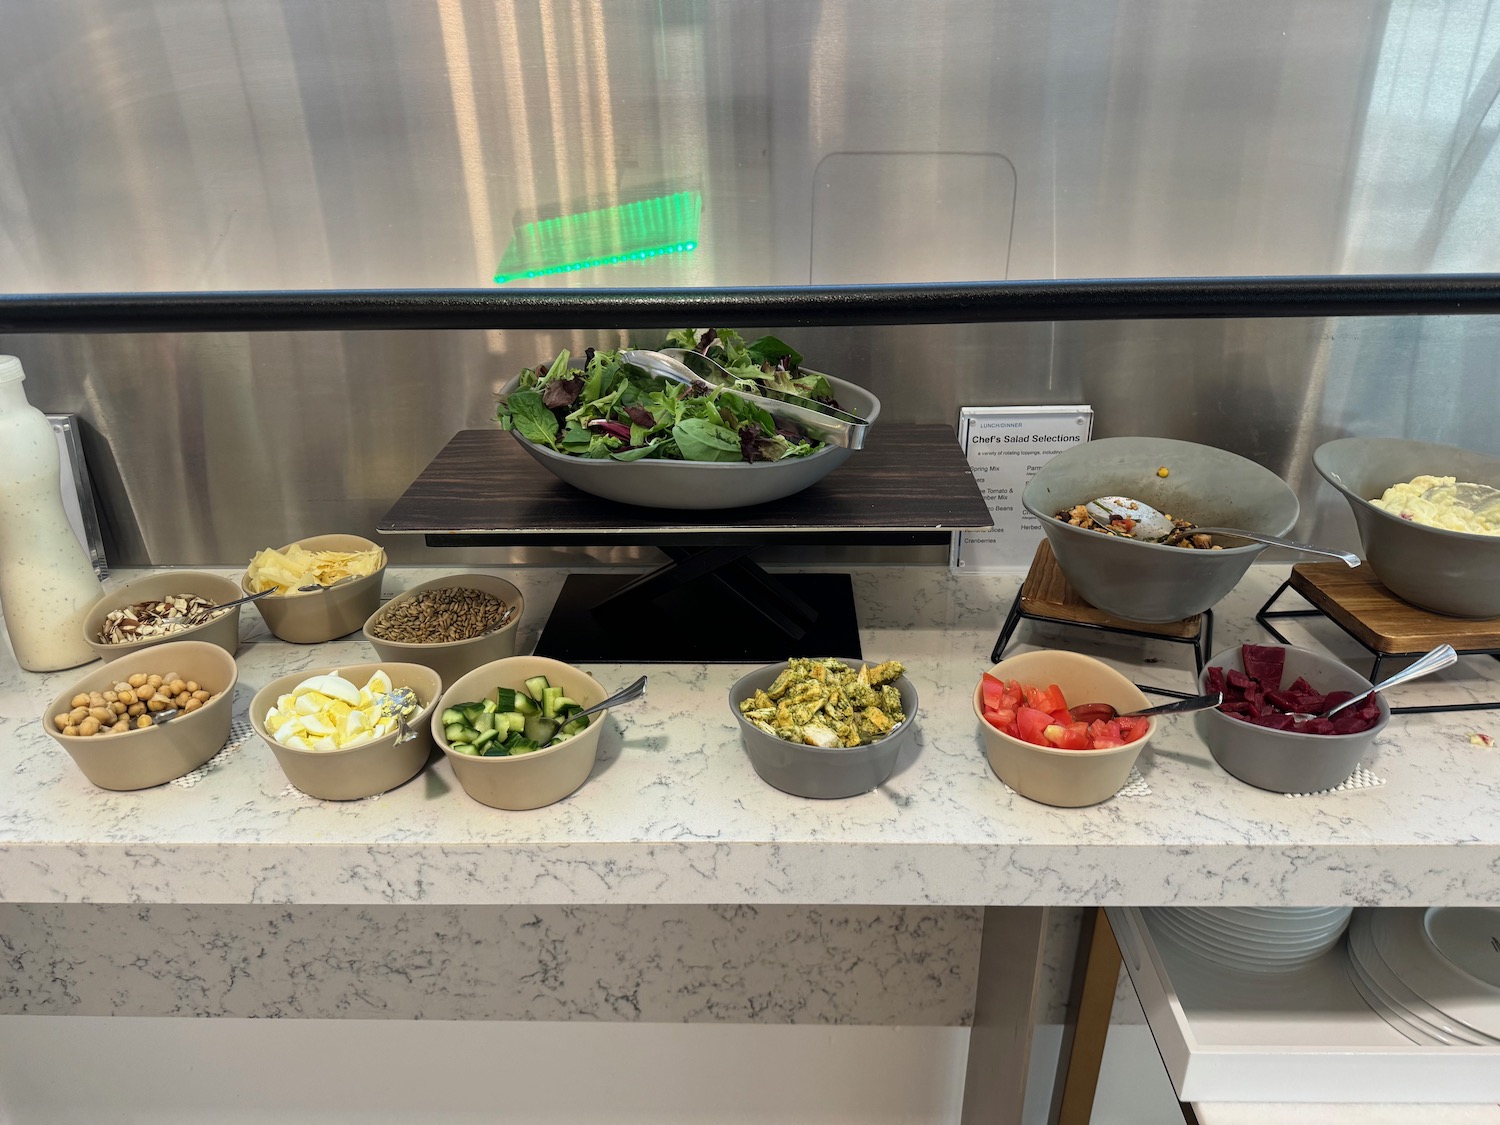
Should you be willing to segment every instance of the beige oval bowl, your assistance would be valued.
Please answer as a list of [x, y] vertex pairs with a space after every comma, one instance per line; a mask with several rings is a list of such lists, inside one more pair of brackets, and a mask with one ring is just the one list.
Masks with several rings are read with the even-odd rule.
[[187, 640], [203, 641], [219, 646], [232, 656], [238, 651], [240, 606], [234, 606], [206, 622], [163, 636], [146, 638], [120, 643], [105, 643], [98, 638], [108, 613], [133, 604], [158, 600], [171, 595], [196, 595], [221, 605], [245, 596], [238, 584], [232, 579], [206, 572], [183, 570], [170, 570], [139, 577], [108, 593], [91, 608], [83, 623], [84, 639], [99, 658], [106, 660], [166, 643]]
[[[44, 728], [69, 754], [90, 782], [101, 788], [121, 791], [149, 788], [185, 775], [208, 761], [224, 746], [230, 732], [237, 668], [233, 657], [221, 646], [200, 640], [170, 641], [119, 657], [93, 669], [53, 700], [42, 717]], [[163, 725], [120, 733], [85, 737], [64, 735], [55, 727], [54, 717], [71, 710], [71, 698], [80, 693], [107, 690], [134, 673], [163, 674], [173, 671], [186, 680], [194, 680], [217, 696], [200, 708]]]
[[[359, 629], [378, 607], [386, 564], [384, 560], [374, 573], [344, 584], [304, 593], [272, 594], [253, 603], [272, 633], [281, 640], [301, 644], [320, 643], [342, 637]], [[372, 541], [356, 535], [332, 534], [302, 539], [279, 548], [284, 552], [297, 545], [312, 551], [360, 552], [380, 548]], [[254, 592], [247, 586], [247, 574], [241, 576], [239, 585], [245, 596]]]
[[473, 799], [492, 807], [516, 811], [534, 809], [560, 801], [581, 787], [592, 771], [603, 726], [610, 712], [606, 709], [590, 717], [588, 727], [571, 738], [544, 749], [514, 757], [480, 757], [453, 752], [445, 737], [441, 717], [443, 710], [459, 703], [481, 701], [500, 687], [523, 689], [525, 680], [542, 674], [585, 708], [604, 699], [608, 693], [593, 677], [569, 664], [543, 657], [521, 656], [498, 660], [475, 669], [453, 683], [445, 692], [440, 707], [434, 711], [431, 722], [432, 739], [443, 750], [463, 788]]
[[[363, 628], [363, 635], [382, 659], [422, 664], [438, 672], [444, 683], [453, 683], [468, 672], [484, 664], [514, 655], [524, 604], [521, 592], [510, 582], [492, 575], [477, 573], [466, 573], [446, 576], [421, 583], [393, 598], [369, 617]], [[409, 602], [425, 591], [449, 588], [471, 588], [490, 594], [514, 609], [510, 619], [503, 627], [480, 636], [452, 642], [411, 643], [378, 638], [372, 631], [393, 609]]]
[[[427, 720], [442, 692], [441, 678], [432, 669], [416, 664], [381, 662], [311, 669], [276, 678], [256, 693], [251, 702], [249, 716], [253, 731], [269, 746], [291, 784], [307, 795], [326, 800], [355, 800], [383, 793], [405, 783], [422, 770], [434, 748]], [[337, 674], [361, 687], [378, 670], [384, 670], [395, 687], [410, 687], [422, 705], [407, 723], [418, 737], [398, 745], [396, 731], [369, 742], [340, 750], [326, 752], [306, 751], [276, 743], [264, 721], [278, 699], [312, 676]]]
[[[1144, 737], [1121, 747], [1098, 750], [1062, 750], [1038, 746], [1000, 732], [982, 717], [982, 679], [972, 695], [972, 707], [981, 729], [988, 759], [993, 772], [1017, 793], [1032, 800], [1059, 807], [1081, 807], [1106, 801], [1123, 787], [1142, 749], [1157, 729], [1154, 717]], [[1044, 688], [1056, 683], [1070, 704], [1105, 702], [1123, 712], [1151, 706], [1150, 701], [1132, 681], [1108, 665], [1089, 656], [1061, 650], [1039, 650], [1015, 655], [990, 668], [989, 673], [1002, 680], [1014, 680]]]

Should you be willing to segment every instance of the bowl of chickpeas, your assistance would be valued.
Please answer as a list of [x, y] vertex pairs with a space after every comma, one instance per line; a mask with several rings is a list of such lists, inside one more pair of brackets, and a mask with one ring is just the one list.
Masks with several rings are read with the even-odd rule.
[[100, 788], [121, 791], [149, 788], [183, 776], [207, 762], [223, 747], [229, 736], [237, 671], [234, 658], [218, 645], [201, 641], [176, 641], [131, 653], [95, 668], [54, 699], [43, 715], [44, 728], [67, 752], [88, 780]]

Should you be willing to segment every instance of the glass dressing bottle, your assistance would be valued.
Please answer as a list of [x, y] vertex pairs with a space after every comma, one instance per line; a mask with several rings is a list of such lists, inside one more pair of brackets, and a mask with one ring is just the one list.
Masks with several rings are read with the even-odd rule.
[[85, 615], [104, 592], [89, 559], [70, 526], [62, 502], [59, 452], [50, 422], [24, 396], [22, 364], [17, 357], [0, 355], [0, 609], [19, 665], [28, 671], [52, 671], [76, 666], [95, 659], [82, 631]]

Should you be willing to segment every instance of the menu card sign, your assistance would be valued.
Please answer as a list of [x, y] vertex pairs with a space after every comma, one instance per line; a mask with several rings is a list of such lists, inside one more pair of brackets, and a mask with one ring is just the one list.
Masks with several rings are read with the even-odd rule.
[[949, 565], [969, 571], [994, 570], [1028, 566], [1043, 533], [1039, 522], [1022, 508], [1021, 495], [1028, 481], [1051, 456], [1090, 440], [1093, 412], [1089, 405], [1071, 406], [965, 407], [960, 410], [958, 438], [989, 509], [994, 527], [988, 531], [955, 533]]

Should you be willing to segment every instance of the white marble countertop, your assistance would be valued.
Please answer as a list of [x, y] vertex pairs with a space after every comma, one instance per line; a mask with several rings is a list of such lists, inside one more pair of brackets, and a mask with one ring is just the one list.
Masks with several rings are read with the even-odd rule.
[[[291, 791], [271, 752], [253, 736], [199, 782], [120, 794], [95, 789], [40, 727], [41, 711], [82, 672], [22, 673], [0, 639], [0, 901], [190, 903], [810, 903], [962, 905], [1485, 904], [1500, 903], [1500, 751], [1470, 742], [1474, 732], [1500, 733], [1500, 711], [1395, 716], [1368, 765], [1384, 786], [1295, 798], [1255, 790], [1219, 770], [1187, 717], [1164, 722], [1139, 763], [1151, 793], [1075, 810], [1052, 809], [1012, 794], [989, 770], [969, 700], [1022, 575], [958, 575], [938, 566], [854, 569], [866, 657], [903, 659], [921, 697], [915, 745], [882, 788], [854, 799], [820, 802], [790, 797], [761, 782], [748, 763], [728, 710], [727, 692], [744, 665], [588, 665], [606, 686], [650, 674], [649, 696], [613, 716], [591, 779], [567, 801], [525, 814], [496, 811], [467, 798], [440, 756], [409, 784], [374, 800], [327, 804]], [[1185, 691], [1194, 685], [1188, 647], [1024, 623], [1009, 652], [1033, 645], [1072, 647], [1106, 658], [1143, 682]], [[373, 658], [359, 635], [311, 648], [276, 642], [249, 609], [243, 615], [236, 707], [278, 674]], [[1397, 704], [1500, 698], [1500, 665], [1489, 657], [1470, 657], [1436, 677], [1397, 689]], [[1267, 639], [1252, 615], [1287, 573], [1287, 564], [1263, 564], [1217, 609], [1214, 647]], [[562, 580], [557, 570], [506, 570], [529, 598], [520, 650], [528, 651]], [[1285, 629], [1368, 669], [1368, 656], [1338, 630], [1322, 621]], [[391, 569], [385, 593], [458, 568]]]

